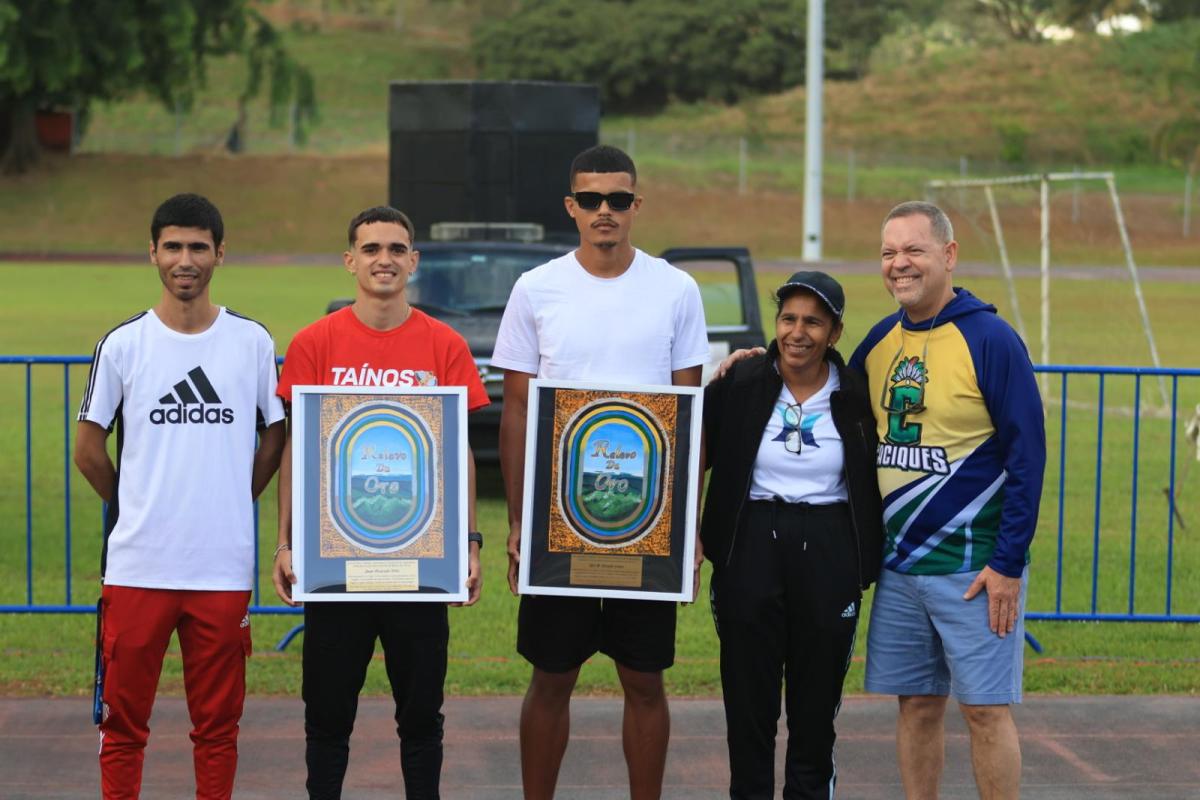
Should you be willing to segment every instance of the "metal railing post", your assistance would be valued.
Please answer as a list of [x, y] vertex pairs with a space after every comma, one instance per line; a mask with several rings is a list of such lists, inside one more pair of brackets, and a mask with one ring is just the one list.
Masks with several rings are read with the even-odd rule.
[[1173, 570], [1174, 554], [1174, 523], [1176, 515], [1176, 482], [1178, 411], [1178, 391], [1179, 375], [1174, 375], [1172, 381], [1171, 428], [1171, 436], [1169, 461], [1168, 508], [1167, 537], [1167, 548], [1165, 614], [1169, 617], [1172, 613]]
[[1103, 372], [1099, 376], [1099, 395], [1097, 421], [1097, 434], [1095, 480], [1093, 546], [1091, 601], [1091, 611], [1094, 616], [1098, 611], [1098, 584], [1101, 520], [1102, 490], [1102, 467], [1105, 393], [1105, 376]]
[[1129, 615], [1134, 615], [1136, 572], [1137, 526], [1139, 462], [1141, 399], [1141, 376], [1137, 374], [1134, 378], [1135, 384], [1135, 397], [1133, 415], [1133, 434], [1131, 480], [1130, 557], [1129, 571], [1128, 610]]
[[27, 363], [25, 367], [25, 419], [26, 427], [25, 478], [26, 552], [26, 604], [33, 605], [33, 552], [32, 473], [32, 363]]
[[1064, 547], [1065, 491], [1067, 423], [1068, 374], [1063, 371], [1061, 385], [1060, 434], [1059, 459], [1058, 514], [1055, 612], [1060, 614], [1062, 610], [1062, 591]]
[[70, 390], [70, 363], [63, 363], [63, 434], [64, 438], [63, 457], [63, 483], [65, 556], [64, 560], [65, 602], [68, 607], [72, 602], [72, 549], [71, 486], [71, 417]]

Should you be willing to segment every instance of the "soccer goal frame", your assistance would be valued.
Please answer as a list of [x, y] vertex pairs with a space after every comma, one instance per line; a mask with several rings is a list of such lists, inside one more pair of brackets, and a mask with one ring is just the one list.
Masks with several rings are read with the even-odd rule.
[[[1114, 172], [1080, 172], [1076, 171], [1018, 175], [990, 178], [932, 180], [927, 182], [927, 196], [939, 189], [982, 188], [987, 204], [1018, 333], [1028, 342], [1019, 308], [1014, 279], [994, 194], [993, 187], [1032, 184], [1040, 184], [1040, 302], [1041, 364], [1050, 364], [1050, 184], [1060, 182], [1103, 181], [1108, 189], [1127, 267], [1129, 272], [1154, 367], [1162, 367], [1153, 333], [1127, 228], [1120, 204]], [[1170, 406], [1164, 378], [1160, 374], [1158, 382], [1164, 406]]]

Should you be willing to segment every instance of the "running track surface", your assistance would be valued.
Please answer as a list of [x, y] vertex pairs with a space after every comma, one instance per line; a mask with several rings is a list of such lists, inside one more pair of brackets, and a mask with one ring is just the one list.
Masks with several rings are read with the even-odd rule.
[[[1200, 697], [1081, 697], [1031, 696], [1016, 711], [1024, 759], [1022, 797], [1037, 800], [1200, 799]], [[97, 732], [90, 722], [90, 699], [0, 699], [0, 798], [89, 798], [98, 796]], [[442, 797], [512, 799], [521, 797], [517, 731], [520, 697], [450, 698], [446, 703], [446, 747]], [[296, 798], [304, 796], [302, 704], [295, 698], [249, 698], [242, 724], [236, 798]], [[895, 701], [889, 697], [847, 697], [838, 720], [838, 798], [902, 798], [894, 754]], [[671, 699], [672, 732], [663, 798], [695, 800], [728, 796], [723, 714], [719, 699]], [[621, 701], [610, 698], [577, 698], [572, 705], [572, 737], [560, 776], [558, 797], [596, 800], [628, 796], [620, 738]], [[402, 796], [390, 698], [362, 698], [344, 797], [365, 800]], [[149, 800], [193, 795], [187, 712], [182, 698], [161, 698], [155, 707], [142, 796]], [[946, 769], [942, 787], [943, 800], [975, 797], [964, 725], [953, 705], [948, 713]]]

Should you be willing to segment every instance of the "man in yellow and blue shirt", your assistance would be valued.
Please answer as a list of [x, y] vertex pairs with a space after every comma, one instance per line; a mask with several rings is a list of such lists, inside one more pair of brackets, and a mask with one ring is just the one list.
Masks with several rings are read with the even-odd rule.
[[943, 762], [943, 720], [948, 694], [954, 695], [970, 728], [974, 774], [982, 798], [1018, 797], [1021, 753], [1009, 705], [1021, 701], [1023, 610], [1029, 546], [1036, 528], [1045, 462], [1044, 415], [1028, 352], [1014, 330], [987, 304], [950, 282], [958, 254], [949, 220], [941, 210], [928, 203], [908, 202], [890, 211], [882, 230], [881, 266], [884, 283], [901, 308], [877, 324], [854, 353], [849, 365], [867, 374], [880, 442], [877, 463], [885, 525], [884, 569], [875, 593], [869, 630], [866, 690], [899, 695], [898, 758], [907, 797], [935, 797]]

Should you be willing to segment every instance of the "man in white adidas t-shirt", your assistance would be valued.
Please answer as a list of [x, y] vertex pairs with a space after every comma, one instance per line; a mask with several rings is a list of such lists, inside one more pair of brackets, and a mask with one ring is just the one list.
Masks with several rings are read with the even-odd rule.
[[[186, 194], [171, 197], [156, 210], [151, 225], [150, 258], [163, 285], [160, 302], [109, 331], [97, 344], [79, 418], [74, 462], [108, 507], [102, 555], [98, 682], [102, 688], [100, 767], [103, 798], [135, 798], [139, 794], [148, 723], [166, 648], [173, 631], [178, 631], [192, 731], [197, 798], [230, 798], [237, 764], [237, 735], [245, 691], [245, 661], [251, 649], [248, 610], [255, 552], [253, 502], [277, 471], [283, 444], [283, 405], [275, 395], [277, 377], [274, 342], [263, 325], [210, 302], [209, 281], [223, 258], [223, 223], [218, 210], [204, 197]], [[106, 439], [114, 426], [117, 431], [117, 467], [106, 453]]]
[[[509, 513], [509, 585], [515, 595], [522, 508], [528, 382], [533, 377], [658, 385], [699, 385], [702, 365], [709, 359], [706, 329], [699, 287], [690, 275], [631, 246], [630, 229], [643, 200], [636, 193], [636, 170], [631, 158], [616, 148], [601, 145], [582, 152], [572, 163], [566, 209], [578, 225], [580, 244], [576, 250], [524, 274], [514, 286], [499, 331], [491, 364], [505, 369], [500, 449]], [[522, 777], [526, 798], [552, 798], [568, 739], [570, 698], [582, 663], [599, 651], [613, 657], [625, 696], [624, 745], [633, 800], [660, 796], [670, 723], [661, 673], [674, 662], [675, 603], [615, 599], [522, 596], [518, 624], [518, 650], [534, 667], [522, 710], [520, 730]], [[703, 555], [697, 542], [697, 569]]]

